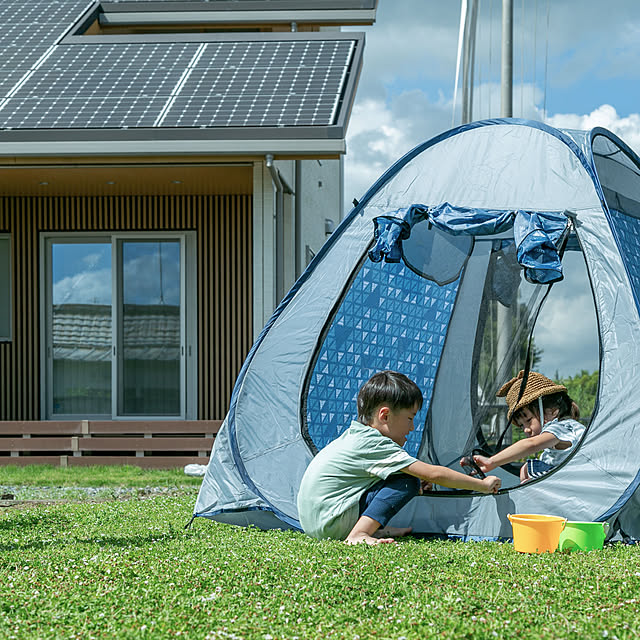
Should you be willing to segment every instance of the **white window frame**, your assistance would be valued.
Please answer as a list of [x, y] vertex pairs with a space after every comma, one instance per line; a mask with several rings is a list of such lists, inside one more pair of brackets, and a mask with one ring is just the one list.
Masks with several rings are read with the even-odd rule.
[[[87, 419], [116, 420], [189, 420], [197, 418], [197, 354], [197, 280], [196, 231], [142, 231], [138, 232], [86, 232], [78, 233], [60, 232], [42, 233], [40, 239], [40, 296], [41, 374], [41, 416], [43, 420]], [[121, 317], [120, 266], [117, 260], [121, 254], [122, 241], [180, 240], [181, 300], [180, 414], [171, 416], [139, 415], [128, 415], [120, 413], [120, 383], [119, 368], [121, 364], [119, 325]], [[53, 365], [51, 347], [52, 309], [51, 300], [51, 248], [54, 243], [69, 243], [100, 242], [101, 239], [111, 246], [112, 265], [112, 330], [111, 375], [112, 407], [111, 415], [77, 415], [53, 414], [52, 391]]]

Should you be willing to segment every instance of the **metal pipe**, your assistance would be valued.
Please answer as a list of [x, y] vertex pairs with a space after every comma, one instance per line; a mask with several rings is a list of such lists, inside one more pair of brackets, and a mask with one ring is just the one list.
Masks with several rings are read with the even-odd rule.
[[267, 154], [265, 157], [266, 166], [269, 170], [276, 193], [275, 212], [275, 284], [276, 306], [284, 296], [284, 187], [278, 171], [274, 165], [274, 158], [273, 154]]
[[513, 0], [503, 0], [502, 7], [502, 48], [501, 71], [501, 117], [513, 117], [513, 91], [512, 87], [513, 81]]
[[477, 26], [477, 0], [470, 0], [466, 7], [466, 12], [464, 24], [464, 38], [462, 58], [462, 125], [471, 122], [473, 118], [473, 96], [474, 74], [475, 52], [475, 45]]
[[302, 187], [302, 160], [296, 160], [294, 165], [295, 167], [295, 176], [294, 181], [295, 190], [294, 219], [295, 247], [294, 251], [295, 261], [295, 277], [298, 278], [304, 269], [302, 265], [302, 204], [301, 199]]

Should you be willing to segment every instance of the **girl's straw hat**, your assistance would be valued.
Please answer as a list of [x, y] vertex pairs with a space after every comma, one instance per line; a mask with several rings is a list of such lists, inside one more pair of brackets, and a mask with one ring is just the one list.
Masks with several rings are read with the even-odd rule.
[[521, 382], [524, 376], [524, 372], [522, 369], [517, 376], [513, 378], [502, 386], [496, 395], [500, 397], [506, 396], [506, 400], [508, 407], [508, 412], [507, 419], [510, 421], [515, 412], [541, 397], [560, 392], [567, 392], [567, 387], [555, 383], [550, 379], [539, 373], [531, 371], [529, 372], [525, 389], [519, 401]]

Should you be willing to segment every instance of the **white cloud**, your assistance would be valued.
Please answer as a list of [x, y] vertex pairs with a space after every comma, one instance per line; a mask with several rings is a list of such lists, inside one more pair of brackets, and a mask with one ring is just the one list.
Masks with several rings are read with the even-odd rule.
[[431, 102], [425, 93], [417, 89], [397, 95], [388, 103], [380, 99], [370, 98], [360, 101], [354, 108], [352, 123], [347, 136], [347, 146], [348, 152], [345, 163], [345, 206], [348, 211], [353, 198], [360, 199], [372, 184], [395, 162], [417, 145], [429, 139], [449, 127], [451, 123], [451, 104], [445, 102], [441, 96], [436, 103]]
[[[180, 304], [180, 270], [179, 263], [170, 257], [163, 257], [161, 273], [158, 252], [149, 254], [138, 255], [126, 260], [124, 267], [124, 291], [125, 303], [140, 304], [157, 304], [162, 303], [176, 305]], [[56, 281], [53, 285], [53, 304], [95, 304], [108, 305], [112, 303], [111, 268], [93, 270], [92, 268], [100, 258], [100, 254], [90, 254], [82, 258], [88, 269]]]
[[106, 305], [111, 304], [111, 269], [102, 269], [95, 271], [86, 271], [63, 278], [53, 284], [53, 304], [97, 304]]
[[124, 303], [139, 304], [163, 304], [180, 305], [180, 281], [179, 262], [169, 257], [162, 257], [162, 268], [160, 268], [159, 252], [137, 255], [133, 252], [131, 257], [127, 258], [124, 264]]
[[586, 115], [570, 114], [557, 114], [547, 118], [547, 123], [555, 127], [563, 128], [588, 130], [597, 127], [604, 127], [617, 135], [637, 153], [640, 153], [640, 114], [636, 113], [621, 118], [614, 107], [608, 104], [604, 104]]

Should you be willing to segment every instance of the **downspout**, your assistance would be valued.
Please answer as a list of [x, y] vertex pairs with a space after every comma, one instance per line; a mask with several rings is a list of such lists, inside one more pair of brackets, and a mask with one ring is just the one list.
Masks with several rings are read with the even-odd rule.
[[295, 191], [294, 214], [295, 236], [295, 247], [294, 251], [295, 259], [295, 278], [297, 279], [303, 271], [302, 262], [302, 208], [301, 195], [302, 191], [301, 187], [302, 181], [301, 171], [302, 163], [300, 160], [295, 160], [295, 181], [294, 185]]
[[267, 167], [271, 175], [272, 181], [276, 191], [275, 214], [275, 250], [276, 254], [275, 265], [275, 281], [276, 307], [284, 296], [284, 187], [278, 171], [273, 163], [274, 159], [273, 154], [267, 154], [265, 157]]

